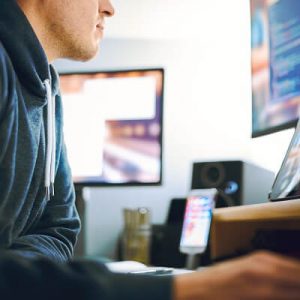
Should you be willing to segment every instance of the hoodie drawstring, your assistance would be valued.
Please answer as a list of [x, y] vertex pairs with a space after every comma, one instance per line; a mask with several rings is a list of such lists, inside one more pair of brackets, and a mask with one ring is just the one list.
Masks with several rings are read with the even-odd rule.
[[56, 141], [55, 118], [55, 99], [52, 95], [50, 80], [48, 79], [44, 81], [46, 89], [47, 95], [47, 136], [46, 158], [45, 177], [46, 198], [49, 202], [51, 196], [54, 196], [54, 187], [55, 169]]

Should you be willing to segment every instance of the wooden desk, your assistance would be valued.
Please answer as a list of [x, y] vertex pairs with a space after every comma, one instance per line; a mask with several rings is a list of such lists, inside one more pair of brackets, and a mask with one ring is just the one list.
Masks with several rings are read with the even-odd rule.
[[241, 206], [225, 208], [215, 209], [213, 217], [211, 236], [211, 253], [212, 259], [229, 256], [241, 250], [249, 248], [256, 231], [260, 229], [295, 229], [300, 230], [300, 199], [298, 200], [293, 200], [278, 202]]

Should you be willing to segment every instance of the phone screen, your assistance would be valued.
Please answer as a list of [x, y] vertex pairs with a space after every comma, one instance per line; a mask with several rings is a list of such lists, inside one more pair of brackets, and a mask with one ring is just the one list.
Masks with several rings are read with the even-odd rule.
[[181, 252], [186, 253], [200, 253], [204, 252], [207, 246], [211, 223], [213, 210], [215, 204], [214, 197], [216, 193], [215, 190], [207, 192], [207, 189], [206, 192], [200, 190], [199, 194], [193, 194], [188, 197], [185, 212], [182, 232], [181, 236], [180, 247]]

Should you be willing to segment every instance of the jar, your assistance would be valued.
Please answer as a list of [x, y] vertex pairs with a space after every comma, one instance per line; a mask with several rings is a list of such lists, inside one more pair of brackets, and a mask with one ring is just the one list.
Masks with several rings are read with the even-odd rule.
[[137, 261], [143, 263], [147, 265], [150, 263], [150, 252], [151, 230], [151, 222], [150, 209], [142, 207], [137, 209], [127, 209], [127, 208], [123, 210], [124, 220], [124, 227], [122, 237], [122, 256], [123, 260], [132, 260]]

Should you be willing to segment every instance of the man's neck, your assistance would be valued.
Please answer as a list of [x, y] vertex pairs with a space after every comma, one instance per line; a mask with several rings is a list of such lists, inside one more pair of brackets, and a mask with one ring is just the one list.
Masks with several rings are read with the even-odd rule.
[[33, 29], [41, 45], [44, 50], [48, 60], [48, 62], [51, 62], [57, 58], [53, 50], [52, 52], [50, 47], [47, 46], [51, 44], [49, 36], [45, 31], [46, 26], [45, 25], [43, 21], [42, 15], [38, 12], [42, 11], [40, 6], [42, 1], [28, 0], [17, 0], [17, 2], [20, 7], [27, 18]]

